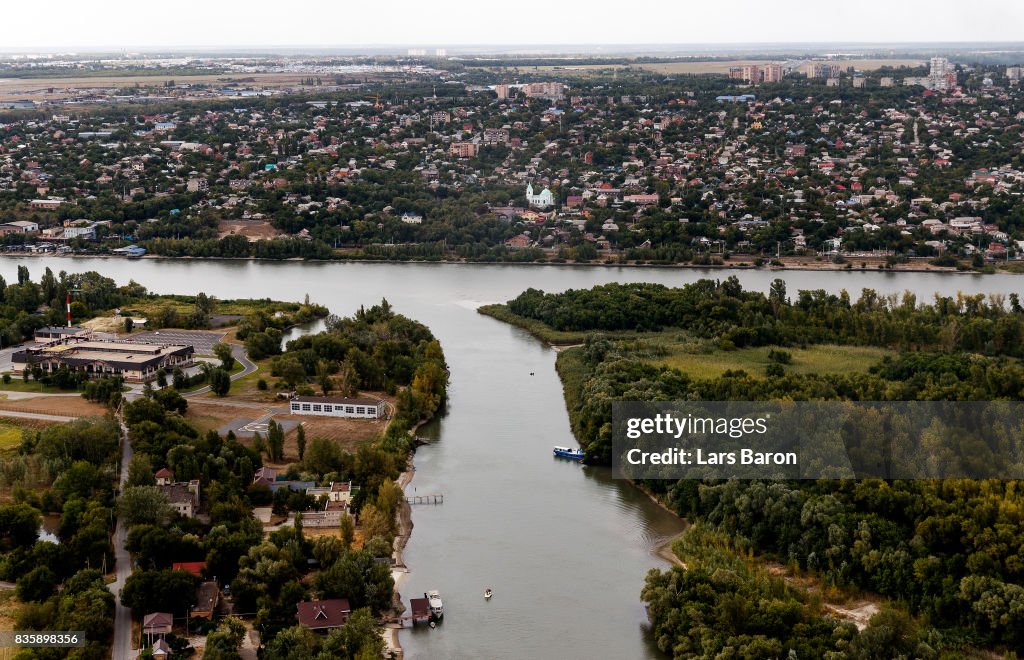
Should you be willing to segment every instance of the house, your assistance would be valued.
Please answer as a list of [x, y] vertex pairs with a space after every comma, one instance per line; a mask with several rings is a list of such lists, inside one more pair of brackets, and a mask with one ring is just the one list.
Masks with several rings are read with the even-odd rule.
[[39, 227], [38, 223], [29, 221], [13, 221], [4, 224], [0, 224], [0, 235], [11, 233], [34, 233], [39, 231]]
[[312, 396], [296, 396], [290, 401], [290, 414], [328, 416], [354, 418], [376, 419], [383, 417], [386, 411], [386, 404], [383, 400], [366, 398], [324, 397]]
[[52, 198], [50, 199], [35, 199], [30, 202], [30, 207], [34, 209], [47, 210], [56, 210], [66, 201], [62, 198]]
[[274, 483], [277, 479], [277, 469], [266, 467], [262, 467], [255, 471], [253, 482], [255, 484], [267, 485], [268, 486]]
[[220, 598], [220, 591], [216, 582], [212, 581], [201, 582], [197, 589], [197, 604], [191, 609], [191, 616], [212, 619]]
[[154, 475], [156, 486], [162, 486], [174, 483], [174, 473], [168, 468], [164, 467], [157, 471]]
[[299, 625], [318, 632], [325, 632], [344, 626], [351, 614], [351, 608], [347, 599], [328, 599], [324, 600], [304, 601], [297, 604], [297, 617]]
[[165, 659], [171, 657], [172, 649], [165, 639], [161, 637], [152, 645], [152, 657], [158, 660]]
[[200, 498], [200, 483], [198, 479], [184, 482], [171, 483], [157, 486], [168, 500], [168, 504], [179, 514], [188, 518], [193, 518], [199, 506]]
[[351, 480], [347, 482], [332, 482], [330, 485], [330, 491], [328, 497], [329, 501], [333, 503], [344, 503], [346, 506], [351, 503], [353, 491]]
[[173, 627], [173, 615], [170, 613], [160, 612], [145, 614], [143, 622], [143, 634], [149, 637], [156, 635], [162, 636], [171, 632]]

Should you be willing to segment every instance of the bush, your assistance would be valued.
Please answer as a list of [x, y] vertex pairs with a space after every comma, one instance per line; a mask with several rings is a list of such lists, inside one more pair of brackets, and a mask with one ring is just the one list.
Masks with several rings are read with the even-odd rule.
[[257, 381], [257, 389], [261, 391], [265, 391], [268, 389], [268, 385], [266, 381], [266, 380], [262, 379], [262, 378]]

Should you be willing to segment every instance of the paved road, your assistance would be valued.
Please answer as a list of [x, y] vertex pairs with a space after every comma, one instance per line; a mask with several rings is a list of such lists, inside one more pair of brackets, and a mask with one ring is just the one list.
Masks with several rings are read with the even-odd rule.
[[[243, 346], [231, 344], [232, 350], [232, 354], [243, 366], [243, 370], [231, 376], [232, 381], [236, 380], [257, 371], [258, 368], [248, 357]], [[186, 397], [193, 397], [210, 391], [210, 387], [206, 386], [182, 395]]]
[[[115, 660], [127, 660], [136, 657], [137, 653], [132, 650], [131, 629], [131, 610], [120, 603], [120, 591], [131, 572], [131, 558], [125, 547], [127, 528], [122, 518], [118, 517], [113, 541], [114, 545], [116, 578], [114, 582], [108, 585], [116, 600], [114, 637], [111, 656]], [[122, 433], [122, 448], [120, 486], [122, 490], [127, 480], [128, 468], [133, 453], [126, 426], [119, 415], [118, 419]]]
[[0, 417], [10, 417], [64, 423], [75, 421], [76, 417], [27, 412], [6, 410], [0, 410]]

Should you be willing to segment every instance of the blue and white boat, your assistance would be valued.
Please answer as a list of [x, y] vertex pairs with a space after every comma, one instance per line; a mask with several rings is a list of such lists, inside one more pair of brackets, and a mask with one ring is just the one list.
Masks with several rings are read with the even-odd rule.
[[584, 457], [584, 453], [582, 449], [573, 449], [566, 447], [558, 446], [554, 446], [553, 451], [553, 456], [581, 461]]

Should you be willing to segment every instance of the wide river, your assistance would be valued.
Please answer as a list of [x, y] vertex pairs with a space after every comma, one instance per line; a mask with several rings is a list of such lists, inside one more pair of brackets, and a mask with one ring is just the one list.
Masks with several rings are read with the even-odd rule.
[[[423, 432], [435, 441], [417, 451], [411, 493], [444, 493], [443, 505], [413, 507], [414, 530], [404, 558], [411, 571], [400, 586], [404, 601], [429, 589], [440, 589], [444, 599], [446, 619], [436, 630], [423, 626], [400, 634], [408, 658], [656, 658], [639, 595], [647, 569], [666, 565], [656, 554], [657, 546], [683, 529], [681, 523], [627, 484], [612, 480], [608, 472], [551, 458], [551, 445], [574, 445], [554, 365], [556, 352], [520, 330], [475, 313], [480, 304], [507, 301], [529, 286], [552, 292], [602, 283], [647, 281], [677, 285], [705, 277], [726, 277], [728, 272], [685, 269], [431, 264], [382, 264], [169, 260], [135, 260], [3, 257], [0, 272], [8, 282], [16, 281], [16, 265], [26, 264], [35, 280], [47, 265], [56, 272], [96, 270], [122, 284], [132, 278], [155, 292], [192, 294], [201, 291], [222, 298], [252, 297], [299, 301], [307, 294], [341, 316], [386, 297], [401, 313], [426, 323], [442, 342], [452, 373], [448, 414]], [[879, 272], [737, 271], [744, 287], [766, 291], [774, 277], [784, 278], [791, 296], [801, 289], [849, 290], [854, 296], [867, 286], [885, 294], [910, 290], [926, 301], [935, 293], [1019, 293], [1024, 280], [1015, 276]], [[481, 595], [487, 586], [496, 593], [489, 603]]]

